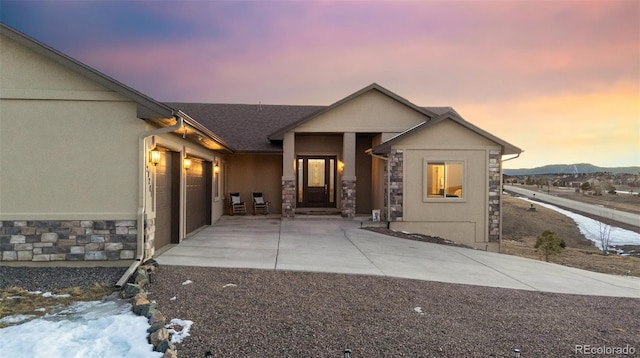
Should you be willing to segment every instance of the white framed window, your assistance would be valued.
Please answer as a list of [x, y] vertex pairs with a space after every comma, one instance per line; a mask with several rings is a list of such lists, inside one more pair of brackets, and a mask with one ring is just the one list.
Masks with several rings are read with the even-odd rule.
[[464, 198], [465, 192], [465, 163], [462, 161], [431, 161], [424, 160], [424, 196], [424, 200], [439, 199], [459, 200]]

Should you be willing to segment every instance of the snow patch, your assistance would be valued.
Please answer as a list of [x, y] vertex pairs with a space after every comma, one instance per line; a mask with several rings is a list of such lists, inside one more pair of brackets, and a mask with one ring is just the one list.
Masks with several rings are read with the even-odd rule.
[[424, 312], [423, 312], [421, 307], [415, 307], [414, 310], [416, 312], [420, 314], [420, 315], [424, 315]]
[[[175, 344], [180, 343], [187, 337], [191, 335], [189, 332], [192, 325], [193, 321], [188, 320], [176, 319], [172, 319], [169, 324], [165, 326], [171, 335], [171, 342]], [[174, 328], [177, 326], [183, 327], [178, 331]]]
[[49, 298], [67, 298], [71, 296], [70, 294], [54, 294], [51, 292], [46, 292], [42, 294], [42, 297]]
[[130, 304], [118, 299], [108, 299], [104, 301], [77, 302], [56, 312], [21, 324], [0, 329], [0, 342], [2, 342], [2, 355], [6, 357], [113, 357], [136, 358], [157, 358], [162, 357], [162, 353], [154, 352], [152, 345], [147, 342], [147, 330], [149, 326], [147, 319], [136, 315], [132, 313]]
[[30, 315], [18, 314], [17, 315], [13, 315], [4, 317], [0, 319], [0, 323], [9, 324], [15, 324], [25, 322], [37, 316], [33, 315]]
[[[526, 201], [558, 212], [574, 220], [580, 231], [586, 238], [594, 243], [598, 249], [602, 250], [602, 246], [600, 240], [600, 230], [601, 222], [567, 210], [565, 210], [553, 205], [524, 198], [519, 198]], [[640, 234], [617, 227], [611, 226], [610, 237], [610, 246], [635, 245], [640, 245]]]

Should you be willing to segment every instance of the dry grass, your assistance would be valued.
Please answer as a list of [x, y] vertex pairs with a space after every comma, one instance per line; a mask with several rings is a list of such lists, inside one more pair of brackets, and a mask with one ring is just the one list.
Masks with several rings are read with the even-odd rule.
[[[88, 289], [83, 289], [76, 287], [67, 288], [53, 292], [54, 295], [61, 296], [44, 297], [42, 291], [38, 294], [30, 292], [22, 288], [16, 287], [8, 287], [0, 292], [0, 318], [13, 315], [29, 315], [42, 316], [59, 307], [67, 306], [73, 302], [78, 301], [90, 301], [102, 299], [112, 293], [114, 289], [113, 286], [100, 284], [96, 284]], [[0, 328], [10, 325], [0, 323]]]
[[529, 211], [530, 204], [523, 200], [503, 195], [503, 239], [501, 248], [503, 253], [540, 260], [545, 258], [537, 252], [534, 247], [537, 236], [545, 230], [555, 231], [559, 237], [565, 241], [567, 248], [559, 255], [550, 257], [549, 261], [569, 266], [592, 271], [620, 275], [640, 276], [640, 257], [609, 255], [604, 255], [588, 240], [581, 234], [573, 220], [552, 210], [537, 206], [535, 211]]

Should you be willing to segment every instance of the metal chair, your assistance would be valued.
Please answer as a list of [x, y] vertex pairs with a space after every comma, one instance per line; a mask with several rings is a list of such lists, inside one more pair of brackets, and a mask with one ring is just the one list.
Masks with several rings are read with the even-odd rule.
[[269, 213], [269, 202], [264, 200], [263, 194], [260, 192], [254, 192], [252, 193], [253, 203], [253, 213], [255, 216], [257, 212], [260, 212], [266, 215]]
[[231, 193], [229, 194], [230, 198], [230, 215], [238, 214], [245, 215], [246, 213], [246, 208], [245, 203], [241, 201], [240, 193]]

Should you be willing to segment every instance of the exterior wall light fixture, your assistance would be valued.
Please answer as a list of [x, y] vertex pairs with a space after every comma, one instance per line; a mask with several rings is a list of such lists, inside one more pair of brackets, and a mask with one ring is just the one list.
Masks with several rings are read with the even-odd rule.
[[185, 170], [188, 170], [191, 166], [191, 159], [186, 157], [184, 158], [183, 159], [183, 166]]
[[155, 166], [160, 162], [161, 156], [159, 151], [157, 150], [152, 150], [150, 153], [150, 159], [151, 163]]
[[214, 166], [214, 173], [219, 173], [220, 171], [220, 167], [219, 163], [216, 162]]

